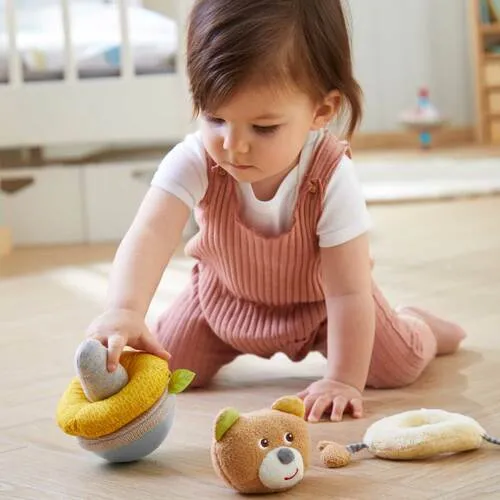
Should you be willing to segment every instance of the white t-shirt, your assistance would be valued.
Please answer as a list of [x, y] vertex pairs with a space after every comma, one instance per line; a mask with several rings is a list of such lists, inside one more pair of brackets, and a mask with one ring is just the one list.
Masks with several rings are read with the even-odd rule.
[[[372, 225], [362, 190], [351, 159], [344, 155], [332, 176], [325, 193], [324, 207], [317, 226], [320, 247], [330, 247], [344, 243], [366, 232]], [[240, 200], [243, 208], [243, 217], [246, 224], [269, 236], [274, 236], [287, 230], [291, 223], [297, 195], [297, 188], [306, 172], [311, 158], [322, 136], [322, 132], [311, 132], [301, 153], [298, 165], [286, 176], [274, 197], [268, 201], [261, 201], [255, 197], [251, 184], [247, 183], [238, 183]], [[167, 154], [159, 166], [152, 180], [152, 185], [161, 188], [177, 197], [192, 209], [203, 199], [208, 186], [208, 179], [205, 152], [200, 131], [188, 136]]]

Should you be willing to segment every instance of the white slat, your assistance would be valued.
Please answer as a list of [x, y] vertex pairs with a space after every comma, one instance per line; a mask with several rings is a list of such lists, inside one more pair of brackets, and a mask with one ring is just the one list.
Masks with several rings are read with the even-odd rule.
[[23, 81], [21, 62], [17, 46], [17, 29], [15, 5], [14, 4], [15, 0], [6, 0], [5, 5], [5, 12], [8, 36], [8, 48], [9, 70], [9, 84], [13, 87], [19, 87], [22, 85]]
[[189, 84], [186, 65], [186, 52], [187, 30], [189, 15], [194, 4], [194, 0], [177, 0], [176, 5], [176, 18], [178, 30], [178, 46], [176, 58], [176, 72], [180, 85], [180, 90], [186, 103], [191, 103], [191, 97], [189, 91]]
[[78, 70], [75, 57], [72, 39], [71, 13], [70, 8], [70, 0], [61, 0], [62, 18], [64, 35], [65, 55], [65, 66], [64, 70], [65, 80], [71, 82], [75, 82], [78, 78], [77, 70]]
[[133, 60], [132, 46], [130, 34], [130, 30], [127, 0], [118, 0], [117, 3], [119, 13], [121, 36], [121, 74], [123, 79], [132, 79], [135, 75]]

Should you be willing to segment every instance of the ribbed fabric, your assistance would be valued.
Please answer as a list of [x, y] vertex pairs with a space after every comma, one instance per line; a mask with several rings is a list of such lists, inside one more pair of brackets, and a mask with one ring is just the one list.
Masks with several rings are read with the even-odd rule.
[[[199, 261], [193, 271], [192, 285], [160, 319], [157, 329], [158, 337], [172, 355], [172, 362], [178, 367], [189, 368], [198, 374], [193, 384], [198, 386], [206, 384], [222, 365], [228, 363], [241, 353], [250, 353], [267, 358], [280, 351], [295, 361], [302, 359], [313, 348], [326, 352], [326, 309], [321, 285], [320, 262], [320, 251], [316, 229], [322, 211], [325, 189], [343, 155], [349, 152], [348, 145], [327, 133], [316, 151], [307, 172], [298, 188], [298, 196], [291, 226], [288, 231], [273, 237], [266, 236], [247, 226], [242, 217], [236, 181], [221, 168], [207, 160], [209, 184], [206, 194], [197, 210], [201, 229], [186, 247], [186, 253]], [[419, 347], [413, 352], [406, 327], [381, 297], [377, 303], [377, 333], [383, 346], [372, 369], [377, 371], [380, 363], [390, 366], [396, 365], [394, 356], [414, 357], [403, 364], [418, 365], [420, 372], [431, 358], [430, 353], [435, 347], [426, 350]], [[433, 334], [422, 323], [425, 337]], [[405, 374], [395, 377], [398, 385], [405, 378]], [[386, 377], [381, 375], [380, 384], [384, 385]], [[412, 325], [410, 338], [414, 330]]]
[[269, 357], [278, 352], [285, 352], [292, 360], [304, 357], [303, 347], [311, 341], [311, 333], [318, 329], [326, 315], [320, 276], [320, 264], [318, 239], [316, 229], [321, 213], [325, 187], [347, 148], [347, 144], [327, 135], [316, 150], [309, 168], [300, 185], [292, 224], [288, 231], [274, 237], [266, 237], [247, 225], [240, 217], [241, 210], [235, 180], [221, 168], [209, 163], [209, 187], [200, 207], [201, 232], [185, 250], [199, 261], [199, 289], [200, 305], [209, 326], [224, 341], [239, 351]]
[[378, 287], [374, 284], [374, 298], [376, 310], [376, 326], [374, 346], [367, 385], [377, 388], [394, 388], [408, 385], [414, 382], [420, 375], [437, 353], [437, 343], [436, 338], [429, 327], [424, 321], [412, 316], [398, 315], [390, 306]]

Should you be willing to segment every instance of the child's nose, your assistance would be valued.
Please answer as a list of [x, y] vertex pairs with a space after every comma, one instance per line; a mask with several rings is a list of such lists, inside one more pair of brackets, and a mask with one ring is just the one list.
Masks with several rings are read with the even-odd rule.
[[228, 127], [225, 133], [223, 144], [223, 147], [227, 152], [239, 154], [245, 154], [249, 152], [249, 146], [248, 142], [242, 135], [242, 134], [232, 130]]

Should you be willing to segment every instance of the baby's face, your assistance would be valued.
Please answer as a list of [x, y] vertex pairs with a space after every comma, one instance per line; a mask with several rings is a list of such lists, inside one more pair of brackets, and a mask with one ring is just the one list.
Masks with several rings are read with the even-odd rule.
[[285, 176], [296, 164], [309, 132], [326, 125], [318, 116], [318, 109], [306, 93], [290, 90], [283, 92], [277, 92], [269, 87], [243, 89], [224, 105], [210, 113], [203, 113], [201, 129], [206, 150], [216, 162], [238, 181], [252, 184]]

